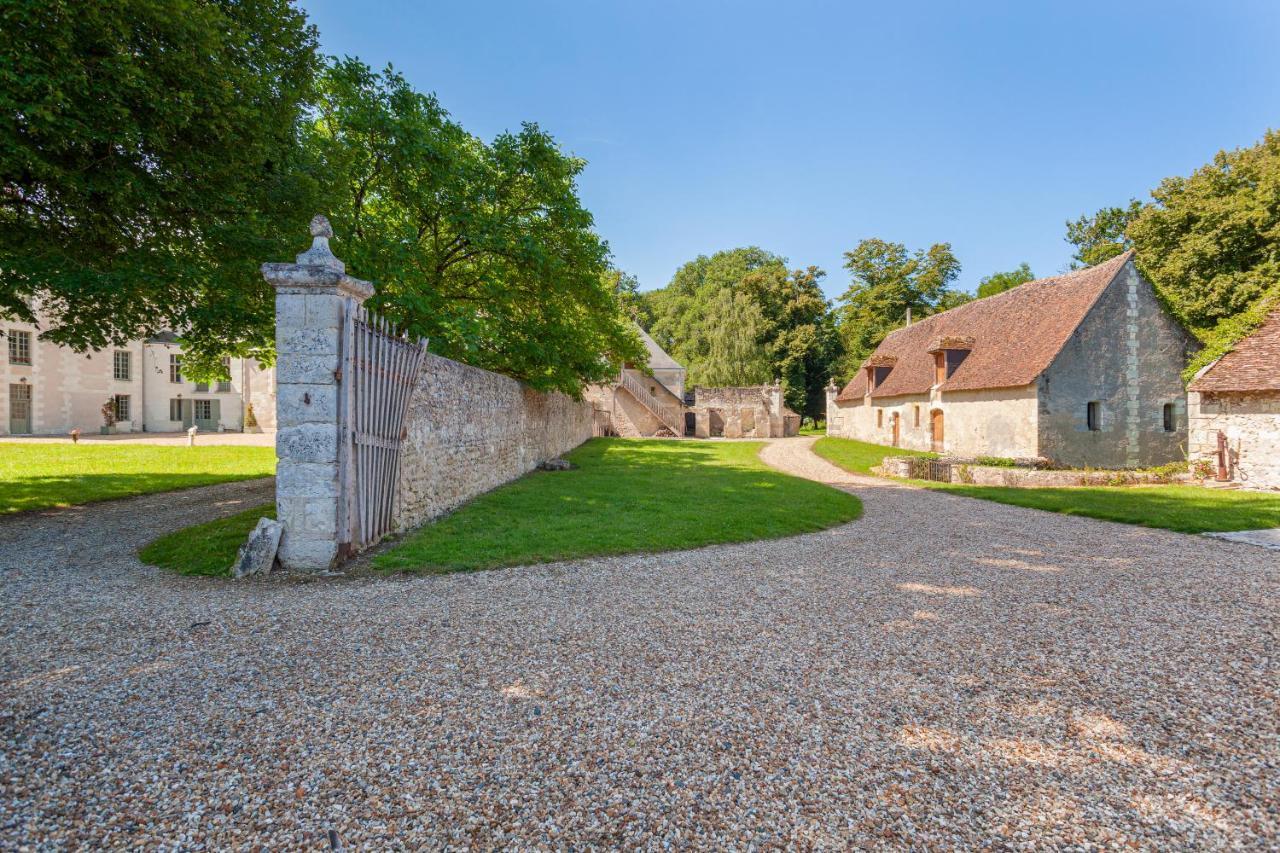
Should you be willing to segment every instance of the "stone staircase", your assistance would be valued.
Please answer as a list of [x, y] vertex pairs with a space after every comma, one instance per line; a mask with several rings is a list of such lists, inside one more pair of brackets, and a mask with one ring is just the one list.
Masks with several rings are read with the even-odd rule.
[[647, 410], [655, 415], [672, 437], [682, 436], [684, 432], [684, 419], [682, 409], [664, 403], [651, 394], [637, 378], [623, 369], [620, 373], [619, 385]]

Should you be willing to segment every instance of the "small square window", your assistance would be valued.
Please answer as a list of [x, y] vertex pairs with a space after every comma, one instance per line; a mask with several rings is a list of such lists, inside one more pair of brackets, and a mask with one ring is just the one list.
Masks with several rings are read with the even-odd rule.
[[32, 334], [28, 331], [10, 329], [9, 334], [9, 360], [11, 364], [20, 365], [31, 365]]
[[131, 378], [131, 352], [116, 350], [113, 354], [113, 375], [115, 380], [122, 381], [129, 381]]
[[1092, 401], [1087, 404], [1087, 426], [1089, 431], [1101, 431], [1101, 405], [1099, 401]]

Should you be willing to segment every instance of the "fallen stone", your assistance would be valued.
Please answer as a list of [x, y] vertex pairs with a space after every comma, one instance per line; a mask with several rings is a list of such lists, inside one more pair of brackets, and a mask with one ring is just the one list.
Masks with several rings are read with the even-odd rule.
[[571, 470], [574, 466], [568, 461], [562, 458], [554, 458], [542, 461], [538, 465], [539, 469], [547, 471], [562, 471]]
[[270, 572], [275, 561], [283, 527], [278, 521], [266, 518], [261, 518], [244, 545], [240, 546], [232, 571], [234, 578], [241, 578], [249, 575], [266, 574]]
[[1213, 532], [1202, 534], [1208, 537], [1233, 542], [1256, 546], [1273, 550], [1280, 551], [1280, 528], [1226, 532]]

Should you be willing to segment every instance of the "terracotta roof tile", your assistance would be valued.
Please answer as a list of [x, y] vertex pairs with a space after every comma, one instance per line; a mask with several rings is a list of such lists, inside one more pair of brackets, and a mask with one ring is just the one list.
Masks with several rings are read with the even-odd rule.
[[1272, 313], [1260, 328], [1237, 344], [1235, 348], [1223, 356], [1195, 379], [1188, 390], [1200, 392], [1269, 391], [1280, 390], [1280, 310]]
[[[871, 396], [878, 397], [927, 393], [934, 382], [934, 357], [928, 350], [937, 343], [961, 339], [972, 347], [967, 357], [941, 387], [946, 391], [1014, 387], [1031, 384], [1048, 367], [1104, 290], [1132, 257], [1131, 251], [1096, 266], [1054, 277], [1033, 281], [996, 295], [961, 305], [890, 333], [875, 351], [873, 357], [896, 356], [897, 363]], [[867, 386], [866, 370], [862, 368], [836, 399], [846, 401], [863, 399]]]

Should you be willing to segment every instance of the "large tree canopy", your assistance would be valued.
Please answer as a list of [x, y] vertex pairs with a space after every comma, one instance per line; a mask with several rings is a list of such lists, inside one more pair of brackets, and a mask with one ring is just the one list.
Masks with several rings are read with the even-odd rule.
[[35, 321], [32, 305], [37, 304], [45, 322], [43, 337], [82, 350], [122, 343], [165, 327], [192, 329], [193, 349], [224, 350], [237, 342], [249, 350], [269, 342], [272, 301], [257, 268], [298, 242], [299, 224], [310, 219], [290, 173], [298, 123], [317, 65], [315, 32], [289, 0], [118, 0], [112, 3], [78, 3], [65, 0], [18, 0], [4, 4], [0, 53], [0, 107], [7, 119], [0, 137], [0, 315]]
[[1068, 241], [1078, 246], [1076, 261], [1096, 265], [1132, 245], [1140, 267], [1170, 309], [1206, 346], [1188, 368], [1188, 375], [1222, 354], [1263, 320], [1268, 311], [1280, 305], [1280, 154], [1280, 133], [1271, 131], [1254, 147], [1221, 152], [1189, 177], [1168, 177], [1151, 194], [1152, 200], [1145, 204], [1133, 200], [1127, 208], [1107, 208], [1068, 224]]
[[840, 335], [846, 354], [839, 373], [844, 377], [851, 376], [865, 358], [869, 356], [892, 329], [904, 323], [909, 309], [915, 320], [965, 302], [968, 298], [949, 287], [958, 276], [961, 268], [948, 243], [935, 244], [926, 250], [911, 252], [902, 244], [873, 238], [861, 241], [855, 249], [845, 253], [845, 267], [851, 275], [851, 284], [838, 301], [837, 311]]
[[981, 279], [977, 292], [977, 298], [985, 298], [1005, 291], [1031, 281], [1035, 278], [1028, 264], [1023, 261], [1016, 270], [995, 273]]
[[820, 416], [825, 405], [824, 389], [838, 348], [828, 304], [819, 285], [825, 274], [816, 267], [788, 271], [785, 259], [754, 246], [701, 256], [683, 265], [666, 288], [646, 294], [654, 338], [689, 370], [689, 385], [754, 385], [781, 378], [788, 407], [810, 417]]
[[378, 289], [372, 304], [415, 334], [429, 337], [434, 352], [521, 379], [538, 388], [578, 393], [582, 383], [605, 378], [624, 360], [642, 360], [643, 348], [621, 307], [626, 285], [610, 274], [608, 245], [594, 232], [592, 215], [582, 207], [575, 182], [585, 163], [562, 152], [550, 136], [530, 123], [487, 144], [456, 125], [433, 97], [416, 92], [391, 68], [378, 75], [356, 59], [332, 63], [320, 77], [318, 105], [304, 136], [305, 151], [338, 236], [334, 247], [355, 272], [374, 281]]

